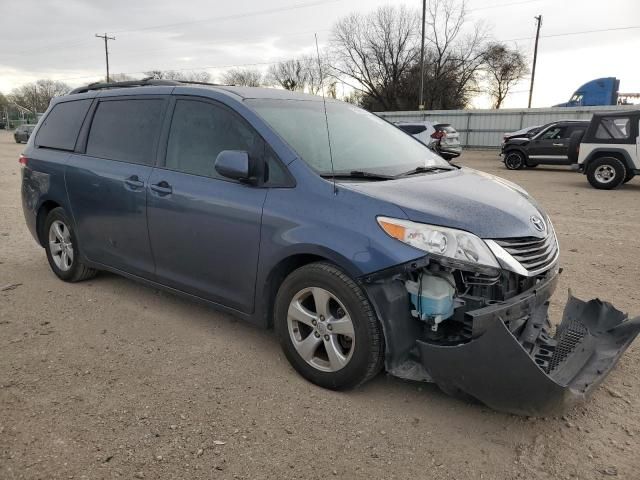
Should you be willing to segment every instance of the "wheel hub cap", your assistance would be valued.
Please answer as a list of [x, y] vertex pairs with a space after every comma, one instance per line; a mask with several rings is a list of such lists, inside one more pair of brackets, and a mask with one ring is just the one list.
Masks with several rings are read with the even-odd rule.
[[73, 245], [70, 236], [70, 230], [62, 221], [56, 220], [51, 225], [49, 231], [49, 247], [52, 259], [57, 268], [63, 271], [67, 271], [73, 266], [74, 252]]
[[310, 365], [319, 370], [327, 372], [335, 372], [345, 367], [349, 362], [353, 354], [355, 343], [355, 336], [354, 327], [349, 313], [337, 297], [325, 289], [317, 287], [310, 287], [299, 291], [291, 300], [287, 316], [287, 323], [290, 337], [294, 347], [300, 356]]
[[616, 174], [615, 170], [609, 165], [602, 165], [597, 168], [595, 172], [595, 176], [598, 181], [602, 183], [609, 183], [615, 178]]

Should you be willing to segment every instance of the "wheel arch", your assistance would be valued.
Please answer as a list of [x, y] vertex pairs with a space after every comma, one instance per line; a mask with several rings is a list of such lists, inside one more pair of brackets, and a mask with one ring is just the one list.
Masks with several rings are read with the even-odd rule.
[[525, 149], [518, 145], [519, 146], [511, 146], [504, 151], [503, 155], [505, 155], [505, 157], [510, 153], [517, 152], [522, 154], [525, 158], [525, 160], [528, 160], [528, 156], [525, 150]]
[[583, 163], [584, 166], [583, 171], [585, 175], [591, 163], [599, 158], [608, 157], [616, 158], [621, 160], [628, 172], [634, 168], [629, 154], [626, 150], [617, 148], [597, 148], [591, 151]]
[[355, 280], [360, 274], [356, 267], [343, 257], [335, 252], [323, 251], [310, 251], [298, 251], [280, 259], [269, 271], [265, 278], [262, 289], [257, 289], [257, 294], [259, 299], [259, 303], [257, 311], [259, 321], [268, 328], [273, 328], [273, 314], [276, 296], [281, 285], [287, 276], [297, 269], [309, 264], [317, 262], [325, 262], [334, 265], [342, 270]]
[[37, 239], [40, 245], [44, 247], [46, 243], [46, 233], [44, 230], [46, 219], [48, 215], [52, 210], [61, 206], [60, 204], [52, 200], [45, 200], [40, 206], [37, 212], [36, 221], [36, 225]]

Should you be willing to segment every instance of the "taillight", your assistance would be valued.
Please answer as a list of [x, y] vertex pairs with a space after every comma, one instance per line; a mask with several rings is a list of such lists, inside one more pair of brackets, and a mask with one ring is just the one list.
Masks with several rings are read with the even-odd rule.
[[21, 154], [19, 158], [19, 163], [22, 167], [26, 167], [28, 163], [28, 159], [25, 155]]
[[441, 130], [437, 130], [431, 134], [431, 137], [435, 139], [441, 139], [445, 137], [447, 133]]

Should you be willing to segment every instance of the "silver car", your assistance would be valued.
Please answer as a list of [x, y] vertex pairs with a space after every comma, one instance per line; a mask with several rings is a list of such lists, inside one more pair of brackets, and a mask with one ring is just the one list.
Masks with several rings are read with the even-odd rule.
[[459, 137], [459, 133], [449, 124], [443, 123], [435, 123], [428, 121], [422, 121], [420, 122], [401, 122], [395, 123], [399, 128], [411, 135], [437, 152], [440, 156], [448, 161], [459, 156], [462, 152], [462, 148]]

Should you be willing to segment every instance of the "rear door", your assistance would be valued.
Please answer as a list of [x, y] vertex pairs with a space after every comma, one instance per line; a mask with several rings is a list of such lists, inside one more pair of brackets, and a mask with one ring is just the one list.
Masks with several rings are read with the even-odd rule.
[[153, 96], [146, 95], [135, 97], [111, 97], [99, 99], [94, 107], [93, 118], [79, 152], [71, 156], [66, 173], [67, 187], [80, 244], [84, 253], [90, 260], [128, 273], [147, 278], [153, 278], [154, 266], [148, 235], [146, 214], [147, 186], [155, 161], [160, 130], [168, 100], [166, 96]]
[[213, 167], [218, 153], [224, 150], [240, 150], [259, 160], [264, 157], [265, 145], [260, 136], [239, 115], [220, 103], [203, 99], [177, 97], [167, 138], [165, 161], [152, 173], [148, 189], [148, 220], [151, 245], [155, 260], [157, 278], [161, 283], [249, 314], [253, 309], [256, 274], [260, 242], [262, 210], [268, 189], [244, 184], [221, 177]]
[[532, 139], [529, 146], [529, 158], [536, 163], [561, 164], [568, 163], [568, 147], [569, 139], [567, 135], [568, 131], [568, 126], [564, 125], [552, 125]]

